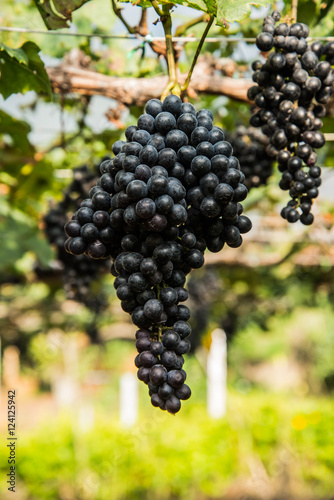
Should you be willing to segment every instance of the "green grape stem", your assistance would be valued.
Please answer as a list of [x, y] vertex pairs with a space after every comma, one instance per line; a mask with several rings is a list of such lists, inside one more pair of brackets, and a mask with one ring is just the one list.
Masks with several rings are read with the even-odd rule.
[[184, 83], [181, 88], [182, 92], [185, 92], [189, 86], [193, 71], [197, 62], [199, 56], [205, 40], [212, 25], [214, 20], [214, 16], [210, 16], [210, 18], [204, 31], [200, 41], [197, 47], [192, 63], [186, 79]]

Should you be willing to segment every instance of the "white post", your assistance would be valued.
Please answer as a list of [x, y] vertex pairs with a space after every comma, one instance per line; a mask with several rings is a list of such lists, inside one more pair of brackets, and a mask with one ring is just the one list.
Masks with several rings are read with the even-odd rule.
[[59, 408], [75, 408], [77, 404], [78, 390], [78, 386], [76, 382], [73, 377], [61, 373], [57, 373], [54, 378], [53, 387], [53, 392], [56, 403]]
[[227, 367], [227, 358], [226, 335], [222, 329], [217, 329], [212, 332], [212, 341], [207, 360], [207, 408], [209, 416], [218, 419], [222, 417], [226, 414], [226, 389]]
[[93, 405], [88, 403], [78, 407], [78, 426], [81, 432], [84, 433], [88, 432], [92, 429], [94, 428], [95, 420], [95, 409]]
[[120, 380], [120, 424], [124, 427], [130, 428], [136, 423], [138, 415], [138, 382], [137, 378], [135, 374], [131, 372], [127, 372], [122, 374]]
[[53, 391], [56, 403], [60, 408], [77, 408], [79, 397], [78, 366], [78, 347], [75, 339], [63, 337], [61, 345], [64, 369], [55, 373], [53, 377]]

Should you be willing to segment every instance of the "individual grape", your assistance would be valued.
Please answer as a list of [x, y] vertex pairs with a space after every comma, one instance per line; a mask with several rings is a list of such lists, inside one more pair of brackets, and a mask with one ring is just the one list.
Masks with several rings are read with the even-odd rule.
[[167, 377], [167, 381], [170, 386], [175, 389], [176, 389], [180, 388], [183, 384], [185, 380], [185, 375], [182, 371], [178, 370], [172, 370], [168, 372]]
[[151, 399], [151, 404], [155, 407], [161, 407], [159, 408], [164, 409], [164, 403], [165, 403], [163, 399], [157, 394], [152, 394]]
[[148, 318], [153, 320], [155, 322], [159, 320], [163, 311], [163, 306], [161, 302], [159, 300], [155, 299], [150, 299], [145, 303], [144, 308], [144, 313]]
[[156, 116], [155, 121], [155, 127], [157, 131], [165, 135], [165, 133], [166, 135], [169, 131], [174, 129], [176, 125], [176, 121], [174, 116], [171, 113], [163, 111]]
[[[145, 108], [145, 112], [149, 114], [155, 118], [159, 113], [163, 111], [162, 102], [158, 99], [152, 99], [146, 103]], [[127, 137], [130, 142], [132, 139], [131, 137], [129, 138]], [[133, 127], [135, 126], [131, 126], [127, 128], [130, 129], [128, 128]]]
[[141, 352], [139, 355], [139, 362], [143, 367], [150, 368], [156, 365], [158, 358], [151, 352], [146, 350], [146, 351]]
[[146, 367], [140, 367], [138, 370], [137, 375], [138, 379], [142, 381], [146, 384], [148, 384], [150, 379], [149, 377], [150, 375], [150, 368]]
[[184, 384], [181, 387], [176, 390], [175, 391], [175, 395], [178, 399], [182, 400], [186, 400], [190, 398], [191, 394], [191, 390], [188, 385]]
[[197, 126], [198, 122], [196, 116], [195, 116], [191, 113], [184, 113], [179, 117], [177, 121], [177, 125], [178, 129], [184, 132], [185, 134], [190, 135]]
[[174, 414], [178, 412], [181, 408], [181, 403], [179, 399], [174, 395], [173, 395], [167, 399], [165, 403], [167, 411], [172, 414]]
[[161, 338], [162, 343], [166, 349], [173, 350], [177, 347], [180, 341], [180, 336], [176, 332], [172, 330], [168, 330], [163, 334], [162, 339]]
[[167, 374], [168, 374], [167, 370], [164, 366], [160, 364], [156, 364], [151, 368], [149, 376], [150, 380], [154, 385], [158, 386], [163, 384], [167, 379]]
[[158, 356], [162, 354], [164, 350], [164, 347], [162, 343], [158, 341], [154, 341], [151, 343], [150, 350], [155, 356]]
[[150, 219], [155, 215], [156, 211], [156, 205], [152, 199], [148, 198], [144, 198], [140, 200], [139, 200], [137, 204], [136, 205], [136, 213], [140, 218], [145, 219]]
[[257, 36], [256, 40], [256, 44], [258, 48], [262, 51], [266, 52], [270, 51], [273, 48], [274, 44], [274, 40], [273, 36], [269, 33], [262, 33]]
[[175, 95], [170, 95], [165, 98], [165, 99], [162, 104], [162, 106], [163, 110], [168, 112], [176, 116], [180, 116], [182, 109], [182, 101]]

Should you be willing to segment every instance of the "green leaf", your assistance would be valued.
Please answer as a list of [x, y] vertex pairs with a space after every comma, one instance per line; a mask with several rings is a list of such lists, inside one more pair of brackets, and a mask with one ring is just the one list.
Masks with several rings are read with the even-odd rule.
[[318, 20], [318, 22], [324, 18], [325, 17], [326, 17], [330, 10], [333, 8], [334, 4], [334, 0], [330, 0], [326, 2], [322, 2], [320, 6], [320, 14]]
[[[203, 0], [159, 0], [159, 4], [166, 4], [181, 5], [203, 11], [203, 12], [208, 13], [215, 15], [216, 11], [215, 4], [215, 0], [209, 0], [207, 3]], [[120, 3], [131, 3], [134, 5], [140, 6], [144, 8], [152, 7], [152, 3], [148, 0], [119, 0]]]
[[9, 47], [2, 43], [0, 43], [0, 54], [2, 52], [1, 51], [5, 51], [10, 57], [14, 58], [19, 62], [28, 65], [29, 60], [25, 52], [20, 48], [16, 49]]
[[52, 94], [50, 81], [44, 67], [44, 64], [38, 54], [40, 50], [38, 46], [34, 43], [29, 41], [24, 43], [20, 49], [9, 49], [2, 44], [0, 48], [0, 91], [5, 99], [12, 94], [20, 92], [24, 93], [30, 90], [33, 90], [40, 94], [43, 94], [51, 97]]
[[[0, 110], [0, 137], [4, 134], [11, 136], [13, 143], [13, 147], [25, 154], [30, 153], [34, 150], [33, 149], [28, 139], [28, 135], [31, 130], [30, 125], [24, 121], [18, 120], [9, 115], [2, 110]], [[1, 150], [0, 152], [0, 159], [1, 157]]]
[[[21, 165], [33, 160], [35, 152], [35, 148], [30, 143], [28, 135], [31, 130], [30, 124], [14, 118], [6, 113], [2, 110], [0, 110], [0, 143], [2, 143], [2, 147], [0, 149], [0, 165], [8, 169], [11, 174], [16, 179], [18, 165]], [[0, 181], [10, 185], [13, 182], [9, 179], [2, 176]]]
[[[240, 21], [249, 16], [251, 12], [251, 5], [266, 6], [273, 3], [274, 0], [252, 0], [248, 1], [238, 0], [210, 0], [206, 1], [202, 0], [159, 0], [159, 4], [166, 4], [181, 5], [199, 10], [217, 17], [217, 25], [225, 26], [227, 21], [229, 22]], [[145, 8], [153, 6], [149, 0], [118, 0], [122, 3], [131, 3], [134, 5], [138, 5]]]
[[326, 30], [325, 21], [324, 17], [325, 19], [328, 15], [329, 21], [329, 25], [332, 31], [333, 27], [333, 18], [330, 12], [334, 4], [334, 0], [330, 0], [326, 3], [319, 0], [316, 1], [312, 0], [307, 0], [305, 1], [301, 1], [298, 7], [298, 21], [303, 22], [307, 24], [312, 28], [319, 25], [319, 21], [323, 21], [321, 28], [322, 30], [320, 35], [325, 36], [329, 33]]
[[249, 16], [251, 12], [251, 5], [263, 6], [267, 6], [272, 4], [274, 0], [253, 0], [249, 1], [237, 0], [217, 0], [217, 23], [221, 25], [226, 24], [226, 21], [231, 22], [240, 21]]
[[13, 207], [2, 196], [0, 199], [0, 237], [2, 244], [0, 247], [0, 260], [2, 269], [7, 267], [14, 266], [17, 260], [22, 258], [27, 251], [33, 252], [41, 263], [45, 265], [49, 262], [52, 256], [52, 250], [46, 240], [42, 237], [36, 221], [31, 218], [23, 212]]
[[217, 0], [209, 0], [205, 2], [207, 8], [208, 14], [216, 16], [217, 14]]
[[34, 73], [38, 77], [43, 92], [43, 87], [45, 88], [45, 92], [51, 96], [52, 93], [50, 81], [44, 66], [44, 64], [39, 55], [40, 49], [35, 43], [31, 42], [27, 42], [23, 44], [22, 48], [28, 56], [29, 60], [29, 67]]
[[299, 6], [298, 11], [298, 21], [303, 22], [309, 25], [309, 26], [313, 26], [314, 23], [317, 22], [317, 7], [316, 3], [312, 0], [308, 0], [307, 2], [303, 2], [302, 5], [303, 9], [299, 8], [302, 6]]
[[206, 12], [209, 12], [208, 6], [207, 4], [213, 2], [205, 2], [201, 0], [184, 0], [186, 1], [181, 2], [183, 1], [177, 2], [185, 6]]
[[90, 0], [34, 0], [35, 4], [39, 11], [46, 26], [50, 30], [70, 27], [69, 26], [68, 21], [72, 21], [72, 12], [76, 10], [89, 1]]

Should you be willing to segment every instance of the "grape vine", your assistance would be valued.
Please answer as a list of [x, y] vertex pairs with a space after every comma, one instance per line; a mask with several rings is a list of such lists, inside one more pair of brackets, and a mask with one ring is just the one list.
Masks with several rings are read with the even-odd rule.
[[252, 228], [251, 220], [243, 214], [242, 202], [246, 197], [249, 189], [266, 183], [272, 172], [273, 162], [277, 160], [282, 176], [280, 187], [288, 191], [292, 199], [281, 214], [290, 222], [300, 221], [307, 226], [313, 222], [311, 207], [321, 182], [315, 149], [324, 146], [324, 137], [320, 130], [326, 103], [333, 92], [333, 44], [308, 43], [309, 28], [300, 23], [274, 25], [281, 19], [277, 10], [265, 18], [262, 33], [257, 36], [257, 46], [264, 53], [269, 53], [265, 62], [257, 61], [253, 64], [255, 86], [250, 88], [248, 96], [255, 104], [250, 121], [251, 127], [261, 127], [261, 132], [254, 129], [240, 128], [228, 137], [220, 127], [214, 126], [212, 112], [207, 109], [196, 110], [192, 104], [182, 101], [201, 47], [213, 20], [212, 16], [200, 42], [187, 78], [183, 85], [179, 84], [171, 32], [171, 5], [164, 3], [161, 10], [157, 1], [151, 0], [152, 5], [160, 17], [165, 33], [169, 80], [161, 99], [150, 99], [136, 125], [130, 125], [125, 132], [126, 141], [116, 141], [112, 148], [114, 157], [100, 163], [100, 177], [65, 228], [68, 238], [65, 242], [65, 250], [75, 256], [85, 255], [95, 260], [112, 258], [111, 273], [114, 277], [114, 286], [123, 310], [131, 315], [132, 322], [138, 327], [135, 335], [138, 354], [135, 359], [138, 378], [147, 385], [152, 405], [173, 414], [180, 410], [182, 401], [190, 398], [191, 390], [187, 384], [183, 355], [190, 351], [190, 310], [184, 303], [189, 296], [185, 286], [187, 274], [204, 266], [204, 251], [219, 252], [226, 245], [235, 249], [242, 244], [242, 235]]

